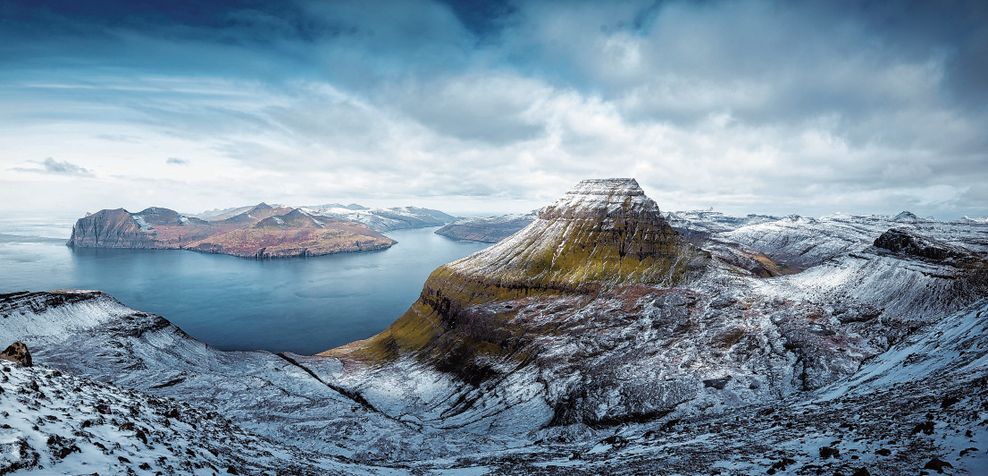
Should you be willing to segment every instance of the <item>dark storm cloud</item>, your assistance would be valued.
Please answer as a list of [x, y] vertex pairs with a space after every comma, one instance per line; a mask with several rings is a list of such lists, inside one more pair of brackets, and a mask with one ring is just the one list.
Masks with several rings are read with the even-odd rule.
[[[970, 199], [986, 195], [988, 177], [988, 6], [978, 1], [914, 2], [638, 1], [619, 2], [341, 1], [132, 2], [8, 1], [0, 9], [0, 97], [8, 107], [0, 113], [0, 121], [25, 127], [72, 124], [99, 130], [88, 135], [128, 148], [127, 160], [149, 147], [202, 147], [216, 157], [196, 157], [196, 167], [226, 167], [229, 159], [257, 176], [258, 186], [280, 182], [263, 175], [347, 170], [348, 180], [329, 177], [296, 186], [308, 193], [341, 188], [353, 193], [488, 194], [543, 200], [585, 175], [635, 175], [662, 198], [684, 206], [734, 207], [741, 211], [891, 211], [907, 202], [939, 214], [988, 214], [986, 206]], [[59, 153], [37, 145], [34, 157]], [[9, 138], [24, 135], [8, 125]]]

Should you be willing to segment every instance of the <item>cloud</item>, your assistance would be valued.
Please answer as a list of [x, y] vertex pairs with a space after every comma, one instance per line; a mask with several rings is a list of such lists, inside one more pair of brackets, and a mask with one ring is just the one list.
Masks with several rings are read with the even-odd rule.
[[91, 171], [85, 168], [67, 161], [58, 161], [49, 156], [46, 160], [33, 162], [40, 165], [37, 167], [16, 167], [11, 170], [23, 172], [71, 176], [88, 177], [93, 175]]
[[[968, 198], [988, 195], [988, 72], [982, 59], [988, 41], [988, 11], [982, 2], [954, 2], [950, 8], [925, 1], [892, 6], [850, 2], [672, 1], [486, 3], [484, 8], [422, 0], [371, 6], [362, 2], [294, 2], [274, 9], [261, 4], [208, 6], [191, 18], [183, 12], [122, 3], [118, 14], [38, 13], [27, 4], [9, 11], [29, 13], [0, 34], [0, 122], [19, 125], [0, 131], [1, 160], [21, 161], [70, 151], [110, 177], [151, 177], [172, 180], [170, 187], [209, 188], [211, 199], [232, 205], [267, 200], [307, 202], [320, 199], [413, 201], [418, 197], [523, 201], [531, 209], [587, 176], [636, 176], [664, 208], [714, 207], [726, 211], [819, 214], [839, 210], [864, 213], [897, 211], [905, 202], [924, 215], [987, 215], [986, 202]], [[195, 157], [195, 172], [170, 159], [160, 161], [160, 150], [172, 157]], [[216, 203], [182, 203], [176, 209], [215, 208]]]
[[170, 157], [166, 159], [166, 163], [172, 165], [186, 165], [190, 162], [189, 161], [184, 159], [174, 157]]

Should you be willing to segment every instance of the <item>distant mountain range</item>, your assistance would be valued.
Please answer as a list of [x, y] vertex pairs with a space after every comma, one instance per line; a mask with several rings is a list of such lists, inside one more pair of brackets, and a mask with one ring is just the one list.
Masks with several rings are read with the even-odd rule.
[[[161, 317], [134, 310], [95, 290], [0, 294], [0, 342], [23, 341], [32, 352], [35, 368], [4, 363], [0, 410], [5, 412], [0, 466], [72, 474], [97, 466], [115, 474], [131, 471], [341, 474], [413, 473], [542, 474], [982, 474], [988, 463], [985, 411], [988, 394], [988, 225], [973, 220], [939, 221], [914, 216], [731, 217], [714, 212], [663, 213], [632, 179], [587, 180], [542, 210], [523, 229], [485, 249], [434, 270], [412, 306], [382, 333], [312, 356], [263, 352], [223, 352], [197, 341]], [[314, 215], [293, 211], [265, 216], [263, 227], [293, 226]], [[167, 213], [140, 215], [149, 228]]]
[[[369, 208], [358, 204], [324, 204], [326, 205], [303, 206], [296, 207], [309, 214], [359, 222], [368, 226], [375, 231], [382, 232], [404, 229], [440, 226], [453, 222], [458, 218], [438, 210], [416, 207]], [[222, 220], [245, 212], [252, 207], [240, 207], [220, 210], [213, 210], [193, 215], [197, 218], [210, 221]]]

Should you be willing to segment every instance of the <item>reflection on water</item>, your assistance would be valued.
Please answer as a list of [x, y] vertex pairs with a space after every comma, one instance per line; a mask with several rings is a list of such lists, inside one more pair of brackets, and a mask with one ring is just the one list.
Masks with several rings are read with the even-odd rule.
[[67, 288], [104, 290], [131, 307], [163, 315], [197, 338], [222, 349], [258, 349], [312, 353], [369, 336], [385, 328], [417, 298], [426, 277], [437, 266], [479, 250], [485, 245], [453, 241], [434, 234], [434, 228], [391, 232], [387, 234], [400, 243], [387, 250], [309, 258], [257, 261], [227, 256], [168, 250], [72, 249], [64, 246], [64, 239], [41, 239], [30, 232], [44, 227], [16, 226], [0, 221], [0, 292]]

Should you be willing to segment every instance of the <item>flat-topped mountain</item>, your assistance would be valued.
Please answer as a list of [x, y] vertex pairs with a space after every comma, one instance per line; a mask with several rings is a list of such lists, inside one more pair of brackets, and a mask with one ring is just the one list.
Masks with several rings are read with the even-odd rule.
[[[448, 343], [457, 346], [474, 339], [442, 339], [463, 330], [472, 331], [461, 312], [468, 307], [484, 303], [530, 297], [596, 293], [621, 285], [644, 284], [670, 286], [682, 283], [702, 271], [709, 256], [685, 241], [668, 225], [655, 202], [647, 197], [634, 179], [584, 180], [556, 202], [540, 210], [533, 222], [507, 239], [467, 257], [442, 266], [433, 272], [425, 283], [420, 299], [387, 330], [367, 340], [330, 352], [332, 356], [341, 353], [374, 359], [394, 357], [404, 351], [418, 351], [439, 345], [430, 351], [437, 354], [449, 352]], [[479, 337], [484, 343], [472, 342], [470, 347], [489, 348], [491, 336]]]
[[186, 249], [203, 252], [227, 254], [243, 257], [264, 258], [324, 255], [334, 253], [383, 249], [393, 245], [394, 241], [358, 222], [324, 217], [315, 217], [298, 208], [275, 207], [262, 203], [221, 220], [211, 221], [180, 214], [170, 209], [153, 207], [134, 214], [123, 209], [103, 210], [79, 219], [75, 225], [68, 245], [80, 248]]

